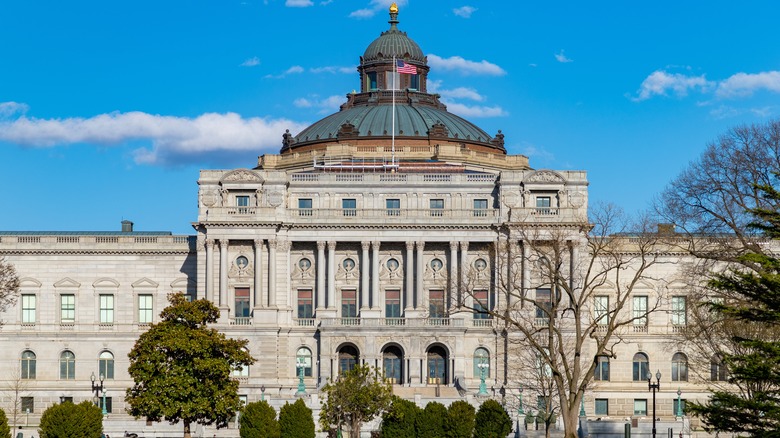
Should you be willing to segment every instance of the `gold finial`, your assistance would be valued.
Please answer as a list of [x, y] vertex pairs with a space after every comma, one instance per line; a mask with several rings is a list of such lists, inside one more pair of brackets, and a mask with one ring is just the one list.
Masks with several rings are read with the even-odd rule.
[[392, 13], [398, 13], [398, 7], [396, 3], [394, 2], [390, 5], [389, 12]]

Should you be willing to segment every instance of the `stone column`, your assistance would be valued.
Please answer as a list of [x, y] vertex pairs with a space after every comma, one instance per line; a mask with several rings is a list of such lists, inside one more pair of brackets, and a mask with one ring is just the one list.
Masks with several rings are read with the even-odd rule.
[[[509, 290], [509, 300], [508, 304], [512, 309], [516, 308], [522, 294], [522, 284], [518, 284], [518, 273], [521, 274], [519, 278], [522, 278], [522, 253], [518, 241], [514, 240], [510, 238], [507, 242], [509, 257], [509, 262], [506, 271], [508, 278], [507, 286]], [[500, 273], [497, 275], [504, 275], [504, 273]]]
[[404, 266], [404, 270], [406, 283], [403, 295], [403, 303], [404, 309], [411, 309], [412, 307], [413, 292], [414, 286], [413, 280], [414, 276], [414, 269], [413, 256], [414, 242], [410, 241], [406, 243], [406, 262]]
[[361, 278], [361, 311], [365, 309], [369, 308], [369, 269], [370, 265], [369, 258], [369, 254], [370, 242], [366, 241], [361, 241], [361, 248], [362, 249], [361, 256], [360, 270]]
[[570, 290], [574, 291], [575, 283], [575, 269], [578, 256], [579, 255], [578, 246], [575, 241], [568, 241], [567, 243], [569, 247], [570, 257], [569, 276], [570, 274], [569, 284]]
[[530, 264], [529, 260], [530, 254], [530, 247], [527, 242], [523, 241], [522, 244], [522, 286], [521, 295], [524, 299], [528, 296], [530, 287]]
[[457, 278], [458, 280], [458, 256], [457, 252], [458, 246], [458, 242], [452, 241], [450, 243], [450, 261], [449, 266], [450, 270], [449, 275], [449, 301], [448, 305], [450, 309], [461, 307], [461, 291], [458, 285]]
[[205, 298], [213, 303], [215, 302], [214, 297], [213, 285], [214, 281], [213, 254], [213, 249], [215, 241], [212, 239], [206, 239], [205, 243], [206, 257], [205, 287]]
[[268, 305], [272, 308], [276, 307], [276, 276], [277, 262], [276, 257], [277, 239], [268, 239], [269, 252], [268, 287]]
[[327, 288], [328, 292], [327, 307], [335, 310], [335, 257], [336, 241], [329, 241], [327, 244], [328, 253], [327, 268], [328, 266], [327, 281]]
[[325, 256], [324, 252], [325, 246], [325, 241], [317, 241], [317, 259], [316, 263], [317, 287], [316, 293], [317, 297], [317, 310], [325, 308]]
[[228, 262], [228, 251], [229, 241], [226, 239], [219, 239], [220, 253], [220, 264], [219, 287], [219, 307], [222, 308], [227, 307], [227, 296]]
[[419, 308], [424, 301], [424, 260], [423, 253], [425, 242], [419, 240], [416, 244], [416, 279], [417, 281], [415, 298], [412, 306], [416, 309]]
[[256, 308], [261, 308], [265, 307], [267, 300], [263, 290], [262, 273], [263, 273], [262, 264], [262, 256], [264, 240], [262, 239], [254, 239], [254, 257], [255, 261], [254, 270], [254, 283], [253, 306]]
[[[468, 261], [468, 257], [467, 255], [469, 243], [467, 242], [460, 242], [461, 257], [460, 262], [460, 274], [459, 281], [460, 279], [461, 288], [465, 287], [468, 283], [468, 279], [464, 277], [469, 272]], [[473, 307], [473, 300], [468, 293], [464, 293], [463, 298], [463, 302], [462, 304], [468, 307]]]
[[371, 297], [372, 307], [378, 307], [379, 281], [379, 256], [380, 242], [375, 240], [372, 244], [372, 278]]

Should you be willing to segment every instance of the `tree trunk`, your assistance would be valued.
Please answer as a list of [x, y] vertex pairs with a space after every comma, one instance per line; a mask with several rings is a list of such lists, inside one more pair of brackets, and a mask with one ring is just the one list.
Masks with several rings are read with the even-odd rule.
[[361, 423], [359, 420], [355, 420], [350, 422], [350, 438], [360, 438], [361, 428]]
[[579, 425], [579, 407], [575, 403], [574, 407], [567, 409], [565, 407], [561, 410], [561, 414], [564, 427], [564, 438], [579, 438], [577, 433]]
[[185, 421], [184, 424], [184, 438], [191, 438], [190, 423], [191, 422]]

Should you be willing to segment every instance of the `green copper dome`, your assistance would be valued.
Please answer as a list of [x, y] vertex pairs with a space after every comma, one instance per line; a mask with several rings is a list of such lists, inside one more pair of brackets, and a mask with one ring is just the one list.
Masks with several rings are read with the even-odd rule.
[[391, 11], [390, 29], [384, 32], [368, 46], [363, 55], [363, 62], [369, 62], [379, 60], [397, 58], [421, 63], [425, 64], [425, 56], [417, 43], [407, 36], [406, 32], [398, 31], [397, 9], [395, 12]]

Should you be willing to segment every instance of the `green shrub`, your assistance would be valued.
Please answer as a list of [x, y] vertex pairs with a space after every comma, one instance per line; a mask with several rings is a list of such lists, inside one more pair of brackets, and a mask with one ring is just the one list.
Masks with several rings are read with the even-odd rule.
[[436, 402], [429, 402], [417, 417], [416, 421], [417, 437], [422, 438], [440, 438], [444, 436], [444, 425], [447, 414], [447, 409], [443, 404]]
[[447, 418], [445, 425], [445, 436], [448, 438], [471, 438], [475, 427], [475, 409], [472, 405], [465, 401], [460, 400], [454, 402], [448, 407]]
[[402, 399], [394, 395], [390, 409], [383, 414], [380, 428], [383, 437], [402, 438], [416, 438], [416, 430], [415, 426], [417, 417], [422, 412], [413, 402]]
[[11, 438], [11, 432], [7, 417], [4, 411], [0, 408], [0, 438]]
[[245, 406], [239, 418], [240, 434], [240, 438], [280, 438], [281, 434], [279, 423], [276, 418], [276, 411], [265, 401], [251, 402]]
[[53, 405], [45, 410], [41, 418], [39, 432], [41, 438], [100, 438], [102, 433], [102, 427], [103, 417], [101, 409], [89, 401], [85, 401], [77, 405], [69, 402]]
[[510, 417], [501, 405], [496, 401], [491, 399], [484, 402], [480, 407], [475, 416], [475, 423], [474, 438], [505, 438], [510, 432], [512, 423]]
[[280, 434], [281, 438], [315, 438], [315, 425], [311, 409], [307, 407], [302, 399], [298, 399], [294, 404], [286, 403], [281, 409], [279, 415]]

